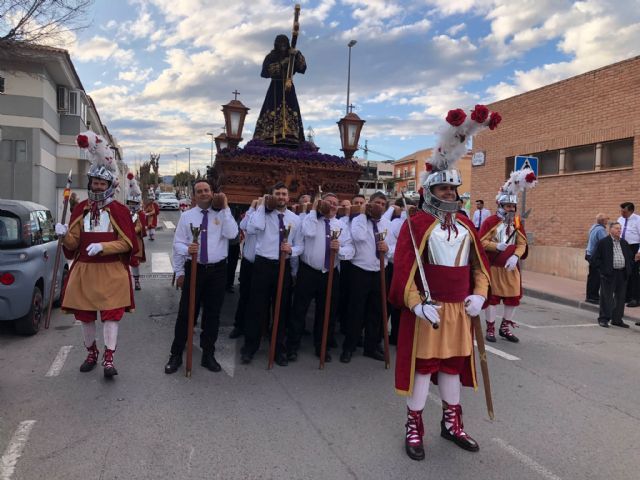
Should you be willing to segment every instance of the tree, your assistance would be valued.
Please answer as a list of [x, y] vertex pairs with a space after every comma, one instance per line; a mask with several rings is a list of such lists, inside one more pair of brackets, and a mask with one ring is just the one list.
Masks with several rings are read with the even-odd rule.
[[183, 171], [176, 174], [173, 179], [173, 186], [177, 188], [187, 186], [191, 184], [195, 180], [195, 176], [191, 173], [186, 171]]
[[0, 0], [0, 50], [5, 49], [16, 42], [21, 42], [33, 44], [39, 44], [46, 43], [50, 45], [60, 43], [65, 34], [70, 31], [74, 31], [88, 27], [89, 23], [86, 19], [87, 12], [94, 0]]

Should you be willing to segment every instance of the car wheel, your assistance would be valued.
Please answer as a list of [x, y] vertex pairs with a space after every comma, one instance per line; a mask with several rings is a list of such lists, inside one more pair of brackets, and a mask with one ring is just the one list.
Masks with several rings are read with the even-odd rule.
[[17, 320], [15, 324], [17, 332], [22, 335], [34, 335], [39, 331], [42, 318], [44, 314], [43, 296], [40, 288], [36, 286], [33, 291], [31, 307], [27, 315]]
[[64, 288], [67, 279], [69, 275], [69, 269], [65, 267], [63, 271], [59, 288], [60, 296], [59, 294], [58, 299], [53, 302], [53, 306], [56, 308], [60, 308], [62, 301], [62, 292]]

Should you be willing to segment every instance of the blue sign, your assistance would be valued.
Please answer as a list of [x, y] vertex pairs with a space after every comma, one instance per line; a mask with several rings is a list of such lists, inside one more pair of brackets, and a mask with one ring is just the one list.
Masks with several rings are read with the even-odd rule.
[[515, 170], [521, 170], [526, 168], [530, 168], [534, 173], [537, 178], [538, 174], [538, 158], [530, 156], [515, 156]]

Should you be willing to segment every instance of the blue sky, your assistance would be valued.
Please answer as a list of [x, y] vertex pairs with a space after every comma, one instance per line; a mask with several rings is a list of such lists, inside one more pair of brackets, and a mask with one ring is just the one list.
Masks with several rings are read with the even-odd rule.
[[[471, 108], [477, 103], [489, 103], [640, 54], [640, 0], [420, 0], [413, 1], [301, 0], [301, 33], [297, 44], [309, 64], [306, 74], [294, 77], [305, 129], [312, 127], [322, 152], [340, 155], [339, 136], [336, 123], [345, 112], [348, 50], [347, 43], [353, 38], [350, 100], [365, 123], [360, 143], [383, 155], [369, 154], [370, 161], [401, 157], [434, 144], [437, 130], [449, 108]], [[250, 110], [243, 136], [249, 140], [269, 82], [259, 76], [262, 62], [278, 33], [290, 35], [294, 2], [285, 1], [159, 0], [96, 0], [91, 10], [92, 24], [88, 29], [70, 34], [69, 51], [85, 88], [93, 98], [104, 122], [119, 140], [130, 166], [147, 159], [149, 152], [161, 152], [161, 173], [168, 174], [187, 168], [187, 147], [191, 147], [192, 169], [204, 167], [210, 160], [210, 141], [205, 132], [220, 133], [224, 121], [219, 107], [233, 98], [231, 92], [238, 88], [241, 100]]]

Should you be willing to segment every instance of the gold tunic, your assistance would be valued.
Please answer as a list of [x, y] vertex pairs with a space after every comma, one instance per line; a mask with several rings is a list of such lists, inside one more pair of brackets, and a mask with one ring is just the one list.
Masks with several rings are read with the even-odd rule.
[[[506, 268], [491, 265], [490, 269], [491, 277], [491, 293], [496, 296], [503, 297], [519, 297], [521, 294], [521, 279], [519, 267], [509, 272]], [[504, 223], [500, 222], [491, 230], [485, 236], [482, 245], [487, 252], [498, 252], [497, 247], [498, 243], [506, 241]], [[514, 254], [520, 258], [525, 253], [527, 245], [526, 237], [518, 230], [515, 236], [511, 239], [510, 244], [515, 244], [516, 248]]]

